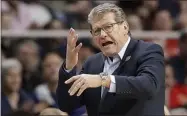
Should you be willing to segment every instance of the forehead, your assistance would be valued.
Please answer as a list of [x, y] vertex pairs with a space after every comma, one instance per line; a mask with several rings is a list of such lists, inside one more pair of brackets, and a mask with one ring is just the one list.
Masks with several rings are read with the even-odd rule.
[[62, 60], [61, 57], [56, 54], [50, 54], [47, 56], [46, 57], [44, 60], [44, 63], [49, 62], [57, 61], [61, 61]]
[[103, 15], [101, 16], [103, 17], [94, 17], [92, 23], [92, 28], [94, 29], [102, 26], [103, 25], [110, 23], [115, 23], [116, 21], [115, 22], [115, 17], [114, 13], [110, 12], [108, 13], [107, 13]]

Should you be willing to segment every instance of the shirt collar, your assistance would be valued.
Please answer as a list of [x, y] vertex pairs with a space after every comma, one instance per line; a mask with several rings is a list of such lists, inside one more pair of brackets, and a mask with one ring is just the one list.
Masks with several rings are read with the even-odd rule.
[[122, 59], [125, 53], [129, 43], [130, 43], [130, 38], [131, 40], [130, 36], [129, 36], [127, 41], [118, 54], [120, 58], [121, 59]]

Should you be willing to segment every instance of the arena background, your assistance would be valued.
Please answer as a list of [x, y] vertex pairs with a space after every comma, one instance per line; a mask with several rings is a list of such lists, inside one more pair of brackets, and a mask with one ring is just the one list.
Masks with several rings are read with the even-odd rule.
[[[181, 0], [145, 0], [131, 1], [113, 0], [109, 1], [101, 0], [80, 0], [82, 1], [70, 0], [65, 1], [57, 0], [1, 0], [1, 66], [2, 68], [1, 72], [2, 76], [1, 81], [1, 111], [1, 115], [3, 116], [7, 113], [22, 111], [38, 114], [44, 109], [48, 107], [57, 107], [55, 99], [55, 92], [54, 92], [58, 79], [56, 79], [59, 66], [64, 60], [66, 56], [66, 37], [70, 28], [73, 27], [79, 35], [79, 42], [83, 42], [83, 46], [80, 51], [79, 58], [79, 68], [88, 56], [95, 54], [99, 51], [96, 45], [92, 40], [87, 21], [87, 16], [93, 6], [106, 2], [114, 3], [122, 7], [126, 14], [131, 31], [132, 38], [158, 43], [163, 47], [166, 63], [166, 105], [172, 115], [187, 115], [187, 64], [185, 69], [184, 79], [182, 80], [183, 77], [179, 77], [175, 74], [183, 72], [181, 69], [176, 69], [170, 62], [172, 58], [179, 55], [179, 41], [181, 37], [187, 38], [187, 1]], [[12, 93], [16, 93], [25, 96], [22, 104], [16, 105], [8, 105], [6, 100]], [[6, 78], [9, 77], [10, 81]]]

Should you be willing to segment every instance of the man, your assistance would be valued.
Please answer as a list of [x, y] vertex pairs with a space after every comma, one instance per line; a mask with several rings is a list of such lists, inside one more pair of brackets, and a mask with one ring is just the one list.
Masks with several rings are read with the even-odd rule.
[[164, 115], [164, 76], [164, 58], [162, 48], [158, 45], [137, 40], [132, 39], [129, 35], [129, 27], [123, 10], [114, 4], [105, 3], [97, 6], [92, 10], [88, 16], [88, 22], [90, 23], [91, 31], [93, 38], [99, 46], [101, 53], [96, 54], [88, 58], [84, 65], [80, 75], [75, 75], [76, 71], [75, 70], [78, 59], [78, 52], [82, 45], [81, 43], [76, 47], [77, 36], [75, 30], [71, 28], [68, 36], [67, 47], [67, 54], [66, 59], [59, 72], [59, 81], [57, 89], [57, 98], [60, 110], [70, 113], [75, 109], [83, 105], [86, 105], [88, 116], [108, 115], [132, 116], [157, 115]]
[[47, 54], [46, 53], [46, 57], [45, 55], [42, 65], [43, 63], [42, 67], [43, 65], [43, 78], [45, 81], [45, 83], [39, 85], [35, 88], [35, 92], [36, 96], [39, 101], [43, 101], [47, 102], [49, 106], [53, 107], [57, 107], [56, 100], [55, 102], [56, 98], [56, 95], [55, 95], [58, 82], [58, 71], [63, 61], [63, 59], [58, 55], [59, 54], [55, 52], [51, 52]]
[[25, 40], [16, 45], [15, 52], [15, 57], [20, 61], [23, 66], [23, 70], [22, 75], [23, 75], [22, 82], [22, 88], [28, 93], [32, 95], [33, 90], [34, 92], [35, 87], [42, 83], [43, 83], [43, 81], [41, 77], [41, 67], [40, 63], [41, 59], [40, 60], [40, 55], [39, 50], [40, 52], [39, 46], [35, 41], [31, 40]]
[[[61, 65], [63, 61], [63, 59], [61, 57], [58, 53], [58, 52], [53, 51], [55, 52], [51, 52], [47, 53], [43, 60], [43, 77], [45, 81], [45, 83], [38, 85], [35, 89], [35, 94], [37, 99], [40, 103], [44, 102], [48, 103], [43, 108], [45, 107], [49, 107], [58, 108], [58, 106], [56, 102], [56, 90], [58, 82], [58, 72]], [[84, 114], [86, 112], [84, 107], [80, 107], [82, 108], [75, 109], [72, 113], [71, 116], [78, 116]], [[38, 109], [35, 110], [39, 110], [39, 107]], [[42, 109], [41, 107], [40, 109]]]
[[175, 56], [170, 59], [170, 63], [174, 70], [175, 79], [177, 80], [177, 83], [184, 84], [186, 83], [187, 85], [187, 46], [186, 48], [187, 44], [187, 32], [184, 31], [181, 35], [179, 41], [179, 55]]

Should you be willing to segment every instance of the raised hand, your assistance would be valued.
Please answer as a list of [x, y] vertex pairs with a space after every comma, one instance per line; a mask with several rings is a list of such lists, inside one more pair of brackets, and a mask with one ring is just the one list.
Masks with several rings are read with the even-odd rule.
[[69, 70], [73, 69], [73, 67], [77, 64], [78, 60], [78, 53], [82, 45], [82, 43], [81, 43], [77, 46], [76, 47], [76, 43], [78, 39], [78, 34], [76, 34], [74, 29], [72, 28], [71, 28], [68, 35], [67, 40], [67, 45], [66, 60], [66, 69]]

